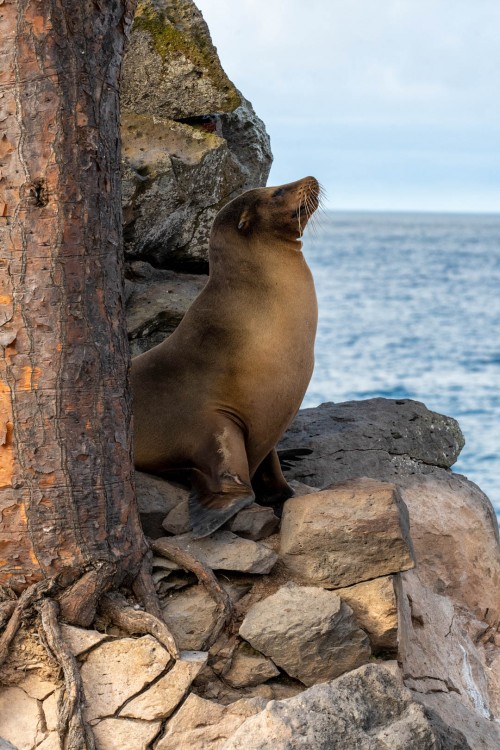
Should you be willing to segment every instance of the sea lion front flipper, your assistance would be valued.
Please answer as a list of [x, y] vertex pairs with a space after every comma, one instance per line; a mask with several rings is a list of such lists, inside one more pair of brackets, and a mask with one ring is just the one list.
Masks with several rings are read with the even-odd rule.
[[254, 502], [255, 498], [250, 481], [244, 438], [239, 427], [230, 421], [224, 421], [219, 429], [212, 434], [196, 458], [192, 481], [192, 489], [189, 499], [189, 516], [194, 538], [200, 538], [210, 534], [219, 528], [240, 510]]
[[287, 482], [283, 475], [277, 451], [274, 447], [260, 464], [256, 470], [252, 479], [252, 484], [256, 497], [258, 503], [267, 506], [271, 506], [279, 516], [281, 516], [283, 503], [289, 498], [293, 496], [294, 492]]

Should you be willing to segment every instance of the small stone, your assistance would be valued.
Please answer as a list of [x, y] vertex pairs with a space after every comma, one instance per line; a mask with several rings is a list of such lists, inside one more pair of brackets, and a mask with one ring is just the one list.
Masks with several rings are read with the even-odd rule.
[[392, 576], [386, 576], [351, 586], [347, 588], [336, 589], [335, 593], [352, 608], [358, 625], [368, 634], [374, 653], [396, 651], [397, 647], [398, 621], [397, 605]]
[[179, 659], [168, 673], [162, 677], [153, 685], [127, 704], [120, 712], [120, 716], [141, 719], [146, 721], [163, 720], [170, 716], [182, 700], [188, 691], [191, 684], [201, 670], [207, 663], [208, 653], [197, 651], [183, 651]]
[[241, 537], [255, 541], [269, 537], [278, 530], [280, 522], [278, 518], [271, 507], [265, 507], [255, 503], [237, 513], [228, 523], [227, 529]]
[[171, 509], [188, 497], [188, 491], [161, 478], [136, 470], [135, 475], [136, 495], [142, 526], [146, 535], [153, 538], [163, 537], [162, 522]]
[[274, 663], [281, 667], [291, 676], [308, 685], [332, 679], [367, 662], [371, 654], [368, 637], [364, 631], [357, 627], [351, 609], [333, 592], [313, 587], [298, 586], [292, 582], [280, 587], [276, 593], [253, 605], [247, 614], [239, 630], [240, 635], [256, 649], [272, 659]]
[[30, 696], [38, 700], [43, 700], [57, 689], [58, 685], [53, 682], [45, 680], [35, 673], [31, 672], [26, 674], [22, 681], [17, 685]]
[[268, 702], [264, 699], [256, 698], [239, 700], [227, 706], [201, 698], [195, 694], [191, 693], [174, 717], [168, 723], [166, 733], [156, 746], [156, 750], [180, 750], [185, 748], [191, 750], [219, 750], [224, 744], [225, 740], [233, 734], [247, 718], [261, 711]]
[[[162, 609], [165, 620], [174, 637], [179, 648], [183, 650], [192, 650], [196, 651], [201, 649], [212, 631], [217, 613], [217, 604], [214, 599], [203, 586], [195, 585], [186, 590], [169, 596], [164, 602]], [[249, 585], [232, 585], [222, 584], [234, 603], [247, 593], [249, 589]]]
[[88, 630], [64, 624], [61, 626], [63, 637], [74, 656], [78, 656], [91, 648], [104, 641], [108, 640], [108, 635], [94, 630]]
[[163, 530], [175, 535], [179, 535], [187, 533], [191, 530], [191, 525], [189, 517], [188, 499], [185, 499], [170, 511], [162, 523]]
[[58, 731], [59, 726], [58, 707], [58, 700], [60, 693], [60, 689], [55, 690], [48, 698], [44, 700], [42, 706], [45, 718], [46, 727], [49, 732]]
[[413, 562], [407, 510], [394, 484], [364, 478], [349, 481], [307, 496], [291, 498], [285, 503], [281, 529], [280, 555], [287, 568], [304, 582], [335, 588], [343, 587], [412, 568]]
[[99, 750], [142, 750], [146, 750], [159, 731], [161, 726], [161, 722], [150, 722], [126, 719], [114, 718], [108, 718], [101, 721], [93, 727], [94, 734]]
[[87, 703], [85, 717], [87, 721], [112, 715], [129, 699], [137, 694], [162, 673], [171, 660], [168, 652], [152, 637], [148, 635], [137, 639], [123, 638], [104, 643], [90, 653], [82, 667], [81, 672]]
[[224, 675], [224, 681], [235, 688], [249, 687], [258, 685], [265, 682], [271, 678], [279, 676], [280, 673], [272, 661], [245, 643], [243, 643], [238, 648], [233, 656], [230, 668]]
[[213, 570], [226, 570], [257, 574], [266, 574], [270, 572], [279, 557], [270, 549], [264, 545], [247, 539], [243, 539], [228, 531], [217, 531], [208, 537], [201, 539], [193, 539], [191, 534], [186, 534], [169, 539], [169, 543], [173, 544], [185, 550]]
[[0, 737], [12, 743], [20, 750], [28, 750], [42, 742], [45, 738], [47, 733], [44, 728], [43, 716], [40, 703], [26, 694], [22, 689], [16, 687], [0, 689]]

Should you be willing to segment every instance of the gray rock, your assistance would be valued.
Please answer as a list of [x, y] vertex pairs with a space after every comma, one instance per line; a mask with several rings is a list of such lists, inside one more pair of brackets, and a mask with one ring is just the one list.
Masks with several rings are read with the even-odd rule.
[[191, 524], [189, 516], [189, 504], [187, 498], [168, 513], [162, 524], [163, 529], [173, 535], [182, 535], [191, 531]]
[[18, 750], [18, 748], [17, 748], [9, 742], [1, 737], [0, 738], [0, 750]]
[[[162, 602], [162, 609], [165, 620], [174, 637], [179, 648], [185, 650], [198, 650], [202, 648], [213, 629], [217, 614], [217, 604], [213, 597], [208, 593], [204, 586], [197, 585], [178, 593], [173, 593]], [[249, 591], [249, 584], [233, 585], [222, 582], [223, 587], [229, 595], [234, 604]]]
[[222, 69], [216, 50], [212, 43], [209, 31], [200, 11], [191, 0], [140, 0], [124, 57], [121, 96], [122, 111], [176, 119], [193, 117], [215, 112], [230, 112], [240, 105], [239, 94]]
[[304, 581], [333, 588], [343, 587], [413, 567], [407, 510], [393, 484], [365, 478], [361, 478], [342, 483], [317, 493], [289, 499], [284, 506], [281, 529], [280, 557], [290, 572]]
[[250, 687], [261, 684], [274, 677], [278, 677], [280, 673], [272, 661], [251, 647], [246, 643], [241, 643], [233, 655], [229, 670], [224, 673], [224, 681], [234, 688]]
[[[423, 708], [411, 700], [411, 695], [389, 671], [379, 665], [366, 665], [329, 683], [314, 686], [294, 698], [270, 702], [264, 710], [246, 720], [222, 746], [221, 750], [266, 750], [271, 747], [275, 750], [377, 750], [474, 750], [457, 731], [452, 731], [442, 740], [426, 716]], [[453, 744], [448, 741], [450, 734], [454, 737]]]
[[128, 332], [132, 356], [136, 356], [160, 343], [173, 332], [189, 307], [206, 283], [207, 277], [203, 275], [178, 274], [170, 271], [153, 268], [150, 264], [140, 261], [130, 263], [127, 272], [129, 279], [127, 283], [128, 291], [126, 315]]
[[141, 472], [135, 471], [136, 495], [142, 526], [146, 535], [153, 538], [164, 536], [162, 522], [171, 509], [188, 497], [188, 490], [173, 484], [161, 478]]
[[278, 517], [274, 513], [272, 508], [259, 505], [255, 503], [237, 513], [228, 523], [226, 528], [241, 537], [255, 541], [261, 540], [270, 536], [278, 530], [280, 522]]
[[323, 488], [334, 482], [339, 482], [356, 477], [365, 476], [392, 481], [396, 476], [432, 472], [435, 467], [449, 468], [456, 460], [465, 442], [458, 423], [453, 419], [430, 411], [421, 403], [407, 399], [397, 400], [375, 398], [357, 402], [353, 401], [337, 404], [327, 403], [313, 409], [301, 410], [279, 445], [280, 458], [285, 464], [285, 477]]
[[331, 679], [368, 661], [371, 653], [367, 634], [356, 626], [351, 609], [335, 593], [318, 588], [297, 586], [293, 583], [288, 583], [280, 588], [277, 592], [252, 606], [248, 612], [239, 630], [240, 635], [256, 649], [270, 658], [290, 675], [309, 685]]
[[201, 539], [193, 539], [191, 533], [173, 537], [169, 537], [169, 542], [187, 551], [209, 567], [215, 570], [225, 570], [259, 574], [266, 574], [270, 572], [279, 557], [270, 549], [264, 545], [247, 539], [243, 539], [228, 531], [217, 531], [208, 537]]

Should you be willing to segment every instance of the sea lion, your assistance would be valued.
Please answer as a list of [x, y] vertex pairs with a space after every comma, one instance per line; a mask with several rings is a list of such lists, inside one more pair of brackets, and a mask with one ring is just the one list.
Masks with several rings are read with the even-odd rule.
[[164, 475], [174, 470], [191, 469], [192, 484], [188, 510], [195, 538], [210, 534], [257, 497], [264, 504], [274, 504], [294, 495], [282, 474], [275, 446], [297, 413], [313, 371], [317, 308], [313, 279], [303, 255], [301, 237], [307, 221], [318, 206], [320, 187], [314, 176], [287, 185], [249, 190], [223, 207], [214, 220], [209, 243], [209, 280], [174, 332], [159, 345], [133, 359], [131, 371], [136, 469]]

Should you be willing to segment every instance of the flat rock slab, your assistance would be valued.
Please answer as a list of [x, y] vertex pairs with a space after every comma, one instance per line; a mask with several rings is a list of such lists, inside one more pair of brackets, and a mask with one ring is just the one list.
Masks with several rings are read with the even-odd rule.
[[0, 737], [13, 744], [20, 750], [30, 750], [43, 741], [47, 734], [41, 705], [37, 700], [30, 697], [21, 689], [17, 687], [0, 688]]
[[288, 480], [295, 479], [314, 486], [324, 487], [334, 482], [340, 482], [356, 477], [367, 476], [390, 480], [399, 475], [433, 472], [434, 467], [448, 468], [454, 464], [464, 444], [464, 438], [455, 419], [428, 410], [424, 404], [412, 400], [375, 398], [334, 404], [327, 403], [315, 408], [301, 410], [278, 446], [280, 458], [285, 461], [285, 475]]
[[230, 669], [224, 673], [224, 680], [234, 688], [249, 687], [261, 684], [272, 678], [279, 676], [280, 673], [272, 661], [251, 647], [246, 643], [242, 643], [235, 652], [232, 658]]
[[93, 648], [109, 638], [106, 634], [93, 630], [88, 630], [73, 626], [63, 624], [61, 627], [63, 637], [74, 656], [78, 656]]
[[357, 623], [368, 634], [374, 653], [386, 652], [393, 652], [397, 651], [398, 621], [397, 603], [392, 575], [379, 578], [345, 588], [336, 589], [335, 593], [350, 606], [354, 613]]
[[412, 701], [411, 695], [389, 671], [379, 665], [367, 665], [328, 683], [314, 686], [294, 698], [270, 702], [264, 710], [246, 720], [222, 746], [223, 750], [302, 750], [308, 748], [316, 750], [436, 750], [472, 750], [461, 735], [448, 727], [448, 736], [456, 739], [454, 744], [443, 745], [420, 705]]
[[191, 693], [174, 717], [170, 720], [165, 734], [156, 746], [156, 750], [218, 750], [223, 746], [226, 739], [232, 735], [245, 720], [263, 709], [267, 701], [259, 698], [243, 699], [226, 706], [201, 698], [195, 694]]
[[364, 478], [349, 481], [319, 492], [289, 499], [284, 506], [281, 530], [280, 556], [287, 568], [302, 581], [333, 588], [338, 588], [409, 569], [414, 566], [409, 533], [409, 523], [407, 510], [394, 484]]
[[142, 750], [146, 750], [158, 732], [161, 726], [161, 722], [150, 722], [117, 718], [107, 718], [97, 724], [93, 729], [94, 734], [99, 750]]
[[168, 542], [184, 549], [209, 567], [215, 570], [225, 570], [257, 574], [266, 574], [270, 572], [279, 557], [266, 546], [250, 540], [243, 539], [228, 531], [218, 531], [208, 537], [201, 539], [193, 539], [191, 533], [174, 537], [169, 537]]
[[148, 635], [137, 639], [121, 638], [111, 642], [104, 643], [90, 653], [81, 669], [82, 680], [87, 701], [86, 720], [90, 721], [115, 714], [127, 700], [136, 695], [154, 680], [165, 670], [171, 659], [167, 651], [152, 637]]
[[162, 677], [149, 688], [131, 701], [120, 711], [120, 716], [151, 721], [168, 718], [178, 706], [188, 691], [193, 681], [207, 662], [208, 652], [192, 651], [183, 651], [179, 659], [168, 673]]
[[308, 686], [332, 679], [367, 662], [371, 654], [368, 636], [357, 626], [351, 609], [333, 592], [313, 587], [298, 586], [291, 582], [280, 588], [276, 593], [251, 606], [239, 630], [240, 636], [290, 674]]

